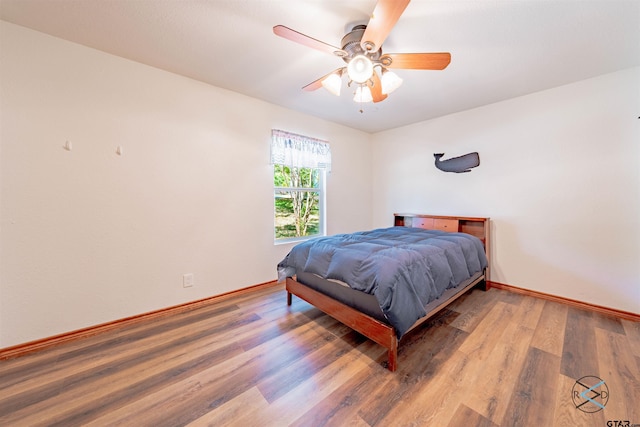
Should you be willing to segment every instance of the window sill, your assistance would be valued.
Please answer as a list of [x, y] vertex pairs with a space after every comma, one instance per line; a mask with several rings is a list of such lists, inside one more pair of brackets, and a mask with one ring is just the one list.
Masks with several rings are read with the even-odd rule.
[[302, 242], [316, 238], [326, 236], [323, 234], [316, 234], [316, 235], [300, 237], [296, 237], [283, 239], [274, 240], [274, 245], [293, 244]]

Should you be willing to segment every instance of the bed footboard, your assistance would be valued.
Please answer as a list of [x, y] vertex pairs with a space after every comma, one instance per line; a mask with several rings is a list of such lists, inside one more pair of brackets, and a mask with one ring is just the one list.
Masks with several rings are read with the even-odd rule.
[[[395, 328], [376, 319], [305, 285], [288, 276], [286, 280], [287, 304], [292, 305], [292, 295], [295, 295], [332, 317], [370, 339], [386, 348], [388, 353], [388, 361], [387, 366], [390, 371], [395, 371], [397, 367], [398, 341]], [[486, 275], [482, 274], [465, 285], [458, 288], [455, 293], [448, 297], [440, 300], [438, 305], [432, 306], [427, 315], [418, 320], [409, 330], [410, 331], [428, 320], [465, 293], [476, 286], [484, 290], [488, 290], [487, 286]]]
[[392, 326], [383, 323], [321, 293], [299, 283], [291, 277], [286, 278], [287, 304], [291, 306], [293, 294], [306, 301], [325, 313], [386, 348], [388, 352], [388, 369], [394, 372], [397, 368], [397, 357], [398, 341], [395, 330]]

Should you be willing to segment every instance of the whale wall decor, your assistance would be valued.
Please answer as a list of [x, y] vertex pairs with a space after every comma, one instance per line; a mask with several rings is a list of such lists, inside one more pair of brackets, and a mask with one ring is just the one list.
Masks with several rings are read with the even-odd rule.
[[434, 153], [435, 161], [435, 166], [439, 169], [445, 172], [450, 172], [459, 173], [470, 172], [472, 168], [479, 166], [480, 162], [479, 155], [477, 152], [473, 152], [458, 157], [454, 157], [446, 160], [441, 160], [445, 153]]

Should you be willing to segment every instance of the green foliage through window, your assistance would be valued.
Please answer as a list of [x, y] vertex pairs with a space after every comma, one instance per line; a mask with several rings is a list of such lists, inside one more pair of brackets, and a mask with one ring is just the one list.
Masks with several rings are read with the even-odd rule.
[[321, 184], [322, 174], [318, 169], [291, 167], [274, 163], [275, 239], [284, 239], [317, 235], [321, 233], [321, 220], [320, 216], [322, 183]]

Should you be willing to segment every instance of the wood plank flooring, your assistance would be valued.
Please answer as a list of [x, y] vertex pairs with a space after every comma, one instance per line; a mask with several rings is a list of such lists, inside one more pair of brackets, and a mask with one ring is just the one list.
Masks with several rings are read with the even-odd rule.
[[[286, 306], [286, 293], [280, 285], [225, 299], [190, 311], [134, 325], [11, 360], [0, 361], [0, 426], [19, 426], [267, 426], [606, 426], [608, 421], [621, 420], [640, 425], [640, 324], [498, 289], [472, 291], [401, 341], [396, 373], [385, 369], [386, 350], [295, 297], [292, 307]], [[588, 375], [604, 379], [610, 396], [603, 410], [592, 413], [582, 412], [574, 403], [576, 381]]]

